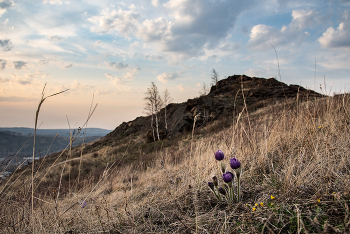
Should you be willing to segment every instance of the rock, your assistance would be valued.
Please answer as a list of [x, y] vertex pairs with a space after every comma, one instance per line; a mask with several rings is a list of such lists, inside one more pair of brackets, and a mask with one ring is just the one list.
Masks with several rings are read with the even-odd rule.
[[[216, 85], [211, 87], [209, 94], [207, 95], [190, 99], [183, 103], [172, 103], [167, 106], [167, 120], [168, 130], [165, 126], [164, 113], [164, 107], [160, 112], [158, 116], [159, 120], [159, 133], [161, 140], [165, 139], [169, 139], [182, 133], [192, 131], [195, 116], [198, 116], [196, 120], [196, 128], [207, 125], [211, 122], [226, 116], [232, 116], [233, 112], [238, 113], [243, 109], [244, 103], [244, 99], [248, 107], [248, 111], [254, 111], [267, 105], [275, 103], [275, 101], [290, 98], [294, 98], [298, 97], [300, 101], [312, 97], [321, 97], [324, 96], [311, 90], [308, 90], [298, 85], [287, 85], [273, 78], [265, 79], [266, 78], [251, 77], [244, 75], [234, 75], [222, 80], [218, 81]], [[132, 135], [140, 135], [146, 142], [154, 142], [151, 124], [151, 116], [141, 116], [132, 121], [122, 123], [112, 132], [100, 140], [94, 143], [95, 145], [104, 144], [109, 144], [125, 137]], [[156, 127], [154, 121], [154, 128]]]

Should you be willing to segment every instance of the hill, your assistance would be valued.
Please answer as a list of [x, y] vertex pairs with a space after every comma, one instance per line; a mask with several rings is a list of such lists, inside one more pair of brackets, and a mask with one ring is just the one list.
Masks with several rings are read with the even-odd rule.
[[[19, 161], [21, 157], [32, 156], [33, 152], [33, 137], [34, 129], [28, 128], [0, 128], [0, 157], [4, 158], [18, 153]], [[70, 141], [69, 133], [69, 129], [45, 129], [43, 130], [39, 129], [37, 135], [36, 139], [37, 151], [37, 157], [41, 157], [51, 153], [61, 151], [66, 148]], [[99, 129], [95, 132], [87, 130], [85, 135], [84, 133], [79, 135], [73, 143], [73, 146], [77, 146], [82, 144], [83, 142], [87, 143], [98, 139], [106, 135], [110, 131], [102, 129]]]
[[[18, 127], [0, 127], [0, 132], [4, 132], [9, 133], [13, 135], [32, 136], [34, 135], [34, 129], [32, 128]], [[69, 137], [70, 135], [70, 129], [37, 129], [36, 133], [37, 135], [50, 136], [54, 136], [57, 134], [64, 137]], [[110, 132], [110, 130], [103, 129], [99, 128], [86, 128], [86, 132], [84, 128], [84, 136], [86, 137], [95, 136], [93, 137], [100, 136], [100, 137], [104, 136]]]
[[[0, 227], [4, 233], [29, 232], [34, 228], [37, 233], [81, 233], [85, 232], [136, 233], [349, 233], [350, 182], [349, 178], [350, 100], [349, 94], [326, 97], [298, 86], [288, 86], [275, 80], [237, 76], [233, 76], [212, 88], [208, 95], [177, 104], [169, 104], [169, 110], [177, 105], [168, 121], [171, 125], [161, 141], [150, 142], [147, 133], [151, 127], [144, 127], [143, 122], [150, 124], [148, 117], [141, 117], [119, 126], [112, 132], [98, 141], [60, 153], [53, 154], [35, 165], [35, 194], [31, 196], [31, 180], [29, 168], [22, 168], [9, 179], [0, 184], [0, 207], [4, 214], [1, 218]], [[217, 176], [219, 185], [226, 195], [215, 195], [209, 187], [213, 174]], [[228, 187], [223, 181], [222, 165], [226, 165], [225, 174], [233, 173], [234, 179]], [[231, 157], [240, 160], [242, 171], [231, 168]], [[215, 159], [214, 154], [219, 148], [224, 152], [225, 158], [220, 162]], [[194, 110], [199, 110], [203, 119], [196, 124]], [[216, 103], [211, 110], [206, 99], [222, 104], [220, 109]], [[205, 107], [216, 114], [206, 120]], [[274, 88], [264, 85], [270, 82]]]
[[[159, 126], [161, 139], [171, 139], [182, 134], [192, 131], [195, 117], [196, 116], [196, 125], [200, 128], [211, 125], [215, 122], [217, 122], [216, 126], [218, 130], [229, 126], [234, 115], [238, 115], [246, 105], [247, 111], [252, 112], [264, 107], [283, 101], [290, 100], [302, 102], [309, 99], [313, 99], [323, 97], [323, 95], [296, 85], [287, 85], [273, 78], [267, 79], [264, 78], [250, 77], [243, 75], [235, 75], [219, 81], [216, 85], [211, 87], [209, 94], [198, 97], [179, 104], [172, 103], [161, 110], [159, 116], [160, 121]], [[140, 142], [144, 143], [153, 141], [151, 126], [151, 116], [146, 117], [138, 117], [132, 121], [124, 122], [111, 132], [100, 140], [89, 146], [84, 149], [84, 153], [90, 153], [98, 149], [103, 145], [117, 145], [118, 140], [127, 138], [136, 139]], [[167, 109], [167, 117], [168, 129], [165, 129], [165, 123], [164, 116], [165, 108]], [[217, 124], [220, 122], [226, 124]]]

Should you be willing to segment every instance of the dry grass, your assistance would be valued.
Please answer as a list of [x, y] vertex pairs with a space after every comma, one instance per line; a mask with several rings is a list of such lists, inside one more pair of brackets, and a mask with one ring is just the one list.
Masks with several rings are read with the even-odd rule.
[[[279, 233], [348, 233], [350, 221], [349, 211], [350, 165], [350, 99], [349, 94], [317, 100], [311, 100], [297, 105], [296, 102], [285, 102], [261, 109], [255, 113], [243, 112], [240, 118], [236, 118], [233, 127], [204, 137], [195, 134], [193, 139], [187, 138], [172, 146], [156, 152], [152, 162], [144, 163], [141, 159], [133, 165], [116, 166], [124, 156], [117, 161], [109, 163], [97, 181], [86, 178], [83, 186], [62, 197], [57, 196], [57, 188], [34, 195], [34, 218], [31, 213], [31, 184], [20, 186], [26, 178], [18, 177], [17, 182], [1, 189], [0, 199], [0, 229], [2, 233], [31, 233], [33, 218], [36, 225], [36, 233]], [[226, 154], [225, 163], [234, 156], [241, 161], [243, 169], [241, 181], [241, 203], [230, 204], [218, 201], [206, 184], [214, 173], [221, 179], [219, 167], [213, 155], [218, 148]], [[97, 158], [103, 158], [112, 150], [100, 150]], [[96, 160], [93, 154], [82, 156], [90, 160]], [[83, 209], [83, 200], [87, 204]]]

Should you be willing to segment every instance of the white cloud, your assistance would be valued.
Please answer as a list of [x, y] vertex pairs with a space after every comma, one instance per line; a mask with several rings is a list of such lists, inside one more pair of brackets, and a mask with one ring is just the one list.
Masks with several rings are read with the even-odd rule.
[[148, 19], [142, 22], [138, 29], [138, 36], [147, 42], [158, 41], [162, 40], [164, 38], [169, 37], [171, 33], [170, 31], [172, 23], [161, 17], [154, 20], [148, 20]]
[[143, 58], [144, 60], [157, 61], [161, 61], [165, 59], [164, 56], [159, 55], [145, 54], [144, 54]]
[[159, 1], [157, 0], [152, 0], [151, 3], [154, 7], [158, 7], [159, 3]]
[[62, 5], [62, 1], [60, 0], [43, 0], [43, 4], [52, 4], [50, 5], [54, 4], [58, 5]]
[[301, 9], [299, 10], [293, 10], [292, 13], [292, 23], [291, 21], [290, 27], [301, 30], [307, 28], [312, 28], [317, 25], [325, 19], [322, 19], [320, 13], [314, 10], [309, 10]]
[[329, 27], [318, 40], [322, 47], [323, 48], [350, 48], [350, 23], [348, 20], [347, 22], [343, 22], [339, 24], [339, 25], [336, 30], [332, 27]]
[[157, 76], [158, 81], [160, 81], [164, 83], [166, 83], [171, 80], [174, 80], [181, 76], [182, 73], [180, 72], [170, 72], [166, 73], [163, 73]]
[[87, 92], [86, 91], [94, 88], [96, 86], [84, 84], [77, 82], [79, 81], [74, 80], [72, 84], [69, 87], [69, 91], [75, 94], [83, 92]]
[[131, 89], [125, 85], [127, 83], [133, 80], [138, 72], [139, 69], [137, 68], [132, 68], [131, 70], [122, 74], [122, 76], [115, 76], [111, 74], [107, 73], [105, 73], [106, 78], [110, 79], [112, 84], [122, 91], [128, 91]]
[[182, 84], [180, 84], [176, 86], [178, 88], [179, 92], [183, 92], [184, 90], [184, 85]]
[[197, 83], [194, 85], [198, 88], [201, 87], [201, 83]]
[[249, 47], [262, 50], [270, 49], [272, 44], [275, 46], [282, 45], [299, 44], [310, 34], [303, 30], [307, 28], [312, 28], [324, 21], [327, 20], [327, 17], [321, 17], [319, 12], [312, 10], [306, 10], [302, 9], [300, 10], [293, 10], [292, 15], [292, 19], [290, 25], [284, 26], [280, 29], [262, 24], [256, 25], [251, 29], [250, 38], [248, 44]]
[[124, 63], [118, 62], [106, 62], [108, 66], [116, 70], [121, 70], [126, 68], [130, 66], [129, 65]]
[[92, 32], [105, 33], [110, 33], [114, 30], [126, 37], [135, 32], [138, 24], [138, 20], [140, 16], [138, 13], [132, 10], [128, 11], [119, 9], [118, 11], [114, 10], [110, 11], [109, 9], [106, 9], [101, 12], [100, 16], [93, 16], [87, 20], [96, 25], [90, 28]]
[[44, 74], [43, 72], [39, 71], [38, 71], [34, 73], [30, 73], [22, 75], [15, 73], [10, 73], [13, 82], [18, 83], [22, 85], [37, 84], [38, 84], [38, 80], [36, 79], [40, 78], [43, 79], [47, 77], [48, 74]]
[[[91, 27], [91, 31], [101, 33], [111, 33], [114, 31], [128, 38], [133, 35], [147, 43], [152, 44], [160, 51], [168, 53], [173, 60], [182, 59], [187, 59], [203, 55], [207, 49], [214, 49], [221, 41], [227, 37], [228, 33], [234, 26], [237, 18], [242, 11], [250, 7], [256, 0], [238, 0], [234, 1], [224, 0], [219, 1], [203, 0], [170, 0], [162, 5], [169, 12], [170, 18], [159, 17], [154, 19], [146, 19], [141, 22], [140, 14], [136, 11], [132, 10], [113, 10], [105, 9], [97, 16], [93, 16], [87, 20], [95, 25]], [[152, 4], [156, 5], [158, 1], [153, 1]]]

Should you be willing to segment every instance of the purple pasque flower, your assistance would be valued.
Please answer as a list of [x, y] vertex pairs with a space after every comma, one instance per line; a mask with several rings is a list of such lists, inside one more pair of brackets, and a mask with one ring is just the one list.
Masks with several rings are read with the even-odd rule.
[[234, 158], [233, 158], [231, 159], [230, 160], [230, 165], [232, 169], [238, 169], [241, 165], [240, 161], [238, 159]]
[[214, 155], [215, 155], [216, 160], [220, 161], [224, 159], [224, 153], [219, 149], [220, 150], [216, 151]]
[[229, 183], [233, 180], [234, 176], [232, 172], [228, 172], [224, 174], [223, 175], [223, 179], [225, 183]]
[[214, 183], [210, 181], [208, 183], [209, 188], [212, 190], [214, 190]]
[[85, 200], [80, 203], [80, 204], [83, 209], [86, 205], [87, 207], [87, 202]]

